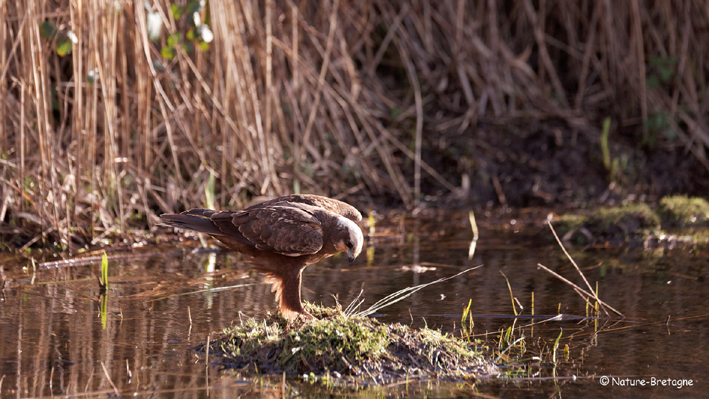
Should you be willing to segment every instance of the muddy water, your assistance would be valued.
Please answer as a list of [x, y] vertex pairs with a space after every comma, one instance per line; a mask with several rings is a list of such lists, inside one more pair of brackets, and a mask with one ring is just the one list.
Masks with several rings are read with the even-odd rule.
[[[184, 252], [172, 246], [136, 249], [129, 253], [111, 253], [108, 294], [102, 302], [97, 281], [98, 264], [32, 267], [27, 261], [4, 254], [0, 274], [6, 285], [0, 294], [0, 397], [116, 396], [185, 397], [281, 396], [281, 378], [245, 379], [233, 371], [209, 364], [190, 348], [206, 341], [209, 333], [239, 322], [240, 317], [261, 316], [276, 309], [270, 288], [234, 252], [190, 251], [198, 245], [191, 243]], [[601, 298], [626, 315], [625, 321], [562, 321], [540, 324], [525, 331], [530, 342], [553, 342], [563, 327], [561, 346], [569, 344], [569, 357], [560, 361], [555, 371], [549, 363], [535, 366], [534, 379], [482, 381], [476, 385], [430, 381], [364, 389], [363, 395], [464, 397], [476, 392], [504, 397], [553, 396], [616, 397], [622, 395], [661, 397], [698, 397], [708, 390], [709, 324], [709, 252], [708, 248], [644, 250], [639, 248], [569, 248], [591, 283], [597, 283]], [[473, 272], [423, 290], [377, 314], [381, 321], [433, 326], [450, 332], [459, 327], [462, 308], [472, 299], [476, 335], [497, 331], [514, 323], [508, 280], [520, 315], [530, 315], [533, 294], [535, 315], [585, 315], [585, 302], [566, 285], [537, 267], [538, 262], [580, 284], [584, 284], [548, 233], [536, 221], [543, 218], [542, 212], [528, 214], [478, 215], [481, 236], [473, 259], [467, 258], [472, 234], [465, 214], [422, 214], [415, 218], [392, 217], [379, 221], [365, 251], [352, 265], [344, 257], [332, 258], [310, 267], [304, 272], [303, 299], [333, 306], [336, 294], [342, 304], [348, 304], [364, 289], [364, 307], [399, 289], [436, 280], [473, 266], [485, 265]], [[317, 395], [354, 394], [351, 390], [328, 387], [289, 377], [285, 383], [291, 394]], [[651, 386], [653, 379], [692, 380], [692, 387]], [[609, 384], [603, 387], [599, 376], [610, 376]], [[531, 319], [519, 318], [516, 325], [531, 323]], [[233, 288], [214, 292], [219, 286]]]

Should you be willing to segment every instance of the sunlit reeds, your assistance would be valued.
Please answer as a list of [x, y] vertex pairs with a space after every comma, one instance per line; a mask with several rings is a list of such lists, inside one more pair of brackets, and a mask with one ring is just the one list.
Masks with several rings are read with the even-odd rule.
[[[472, 135], [480, 119], [553, 118], [564, 120], [574, 129], [597, 129], [607, 116], [616, 124], [638, 125], [642, 141], [685, 147], [709, 168], [705, 153], [709, 140], [706, 116], [709, 100], [705, 92], [709, 35], [704, 3], [697, 0], [670, 2], [499, 2], [441, 0], [437, 2], [333, 1], [314, 2], [210, 0], [205, 8], [191, 8], [196, 2], [35, 1], [1, 2], [0, 7], [0, 215], [2, 235], [12, 234], [15, 248], [38, 242], [65, 250], [113, 235], [129, 236], [132, 227], [154, 226], [157, 214], [194, 206], [242, 207], [252, 196], [308, 191], [329, 195], [363, 192], [413, 205], [427, 192], [456, 190], [460, 177], [435, 165], [435, 152], [448, 144], [434, 139], [441, 131]], [[214, 35], [207, 45], [194, 39], [194, 10]], [[162, 32], [153, 43], [146, 19], [162, 22]]]

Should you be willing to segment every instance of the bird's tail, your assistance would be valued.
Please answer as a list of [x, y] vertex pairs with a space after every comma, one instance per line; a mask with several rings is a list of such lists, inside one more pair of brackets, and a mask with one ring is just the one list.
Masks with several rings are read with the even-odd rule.
[[161, 223], [166, 226], [189, 230], [214, 235], [222, 235], [224, 234], [212, 221], [210, 217], [218, 211], [205, 209], [193, 209], [179, 214], [166, 214], [160, 215]]

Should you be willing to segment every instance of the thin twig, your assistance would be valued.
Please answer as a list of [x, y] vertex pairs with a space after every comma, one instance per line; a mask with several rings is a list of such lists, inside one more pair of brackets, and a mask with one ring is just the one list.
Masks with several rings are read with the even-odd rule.
[[110, 384], [113, 388], [116, 396], [118, 397], [119, 395], [118, 389], [117, 388], [110, 377], [110, 376], [103, 362], [100, 363], [107, 378]]
[[626, 317], [624, 315], [595, 296], [595, 293], [586, 291], [572, 282], [555, 272], [543, 265], [539, 263], [537, 265], [543, 269], [557, 278], [570, 285], [581, 293], [586, 296], [593, 297], [602, 307], [605, 313], [608, 315], [608, 313], [605, 309], [606, 307], [620, 316], [624, 318]]
[[559, 238], [552, 225], [550, 220], [547, 220], [547, 223], [553, 234], [557, 242], [566, 256], [575, 268], [578, 273], [586, 284], [588, 288], [588, 293], [587, 295], [593, 298], [597, 301], [603, 306], [607, 307], [622, 317], [625, 318], [623, 314], [611, 307], [606, 304], [602, 301], [598, 297], [583, 273], [582, 272], [579, 267], [570, 255]]
[[380, 310], [404, 299], [416, 292], [426, 287], [455, 278], [470, 271], [480, 268], [482, 265], [467, 269], [456, 274], [455, 275], [439, 279], [432, 282], [411, 287], [406, 288], [389, 295], [378, 301], [367, 309], [356, 314], [359, 317], [364, 317], [375, 313]]

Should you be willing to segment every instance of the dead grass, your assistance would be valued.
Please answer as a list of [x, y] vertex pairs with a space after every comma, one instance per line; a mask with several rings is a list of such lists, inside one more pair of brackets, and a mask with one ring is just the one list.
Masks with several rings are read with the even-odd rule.
[[[609, 115], [617, 126], [642, 125], [640, 142], [688, 148], [705, 166], [709, 134], [705, 117], [709, 103], [706, 95], [709, 34], [705, 4], [698, 0], [667, 2], [511, 2], [422, 1], [393, 3], [383, 1], [267, 2], [212, 0], [198, 13], [215, 35], [208, 48], [175, 46], [172, 61], [159, 54], [168, 43], [168, 33], [181, 33], [181, 42], [189, 46], [187, 17], [175, 18], [167, 1], [157, 1], [145, 9], [142, 2], [20, 0], [0, 3], [0, 208], [1, 232], [15, 248], [38, 242], [68, 250], [110, 235], [130, 236], [131, 228], [154, 227], [157, 214], [205, 204], [210, 197], [221, 208], [239, 208], [253, 196], [308, 191], [340, 197], [362, 191], [374, 196], [396, 198], [410, 207], [422, 196], [422, 179], [445, 191], [455, 190], [459, 182], [448, 181], [421, 158], [424, 136], [444, 131], [470, 132], [480, 118], [561, 118], [573, 129], [589, 129]], [[150, 42], [145, 22], [148, 14], [164, 22], [158, 42]], [[70, 54], [60, 56], [56, 53], [70, 31], [76, 36]], [[42, 35], [45, 20], [61, 31], [55, 36]]]

